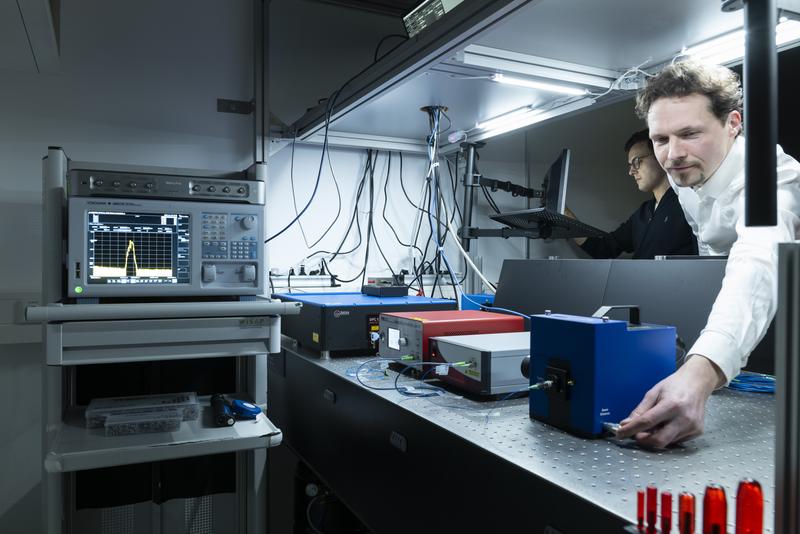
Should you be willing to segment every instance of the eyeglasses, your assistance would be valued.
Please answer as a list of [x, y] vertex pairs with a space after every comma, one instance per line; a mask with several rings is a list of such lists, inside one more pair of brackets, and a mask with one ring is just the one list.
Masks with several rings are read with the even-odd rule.
[[649, 157], [653, 155], [652, 153], [648, 154], [647, 154], [634, 157], [628, 164], [629, 169], [635, 170], [639, 169], [641, 165], [642, 159]]

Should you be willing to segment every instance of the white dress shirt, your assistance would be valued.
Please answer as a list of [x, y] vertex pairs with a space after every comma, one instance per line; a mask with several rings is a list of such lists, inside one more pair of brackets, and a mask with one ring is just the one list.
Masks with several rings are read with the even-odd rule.
[[677, 187], [670, 177], [670, 182], [677, 193], [687, 221], [697, 238], [700, 255], [729, 255], [721, 289], [715, 301], [705, 327], [688, 353], [705, 356], [720, 367], [729, 383], [746, 364], [749, 355], [766, 333], [777, 308], [778, 243], [795, 241], [800, 234], [800, 164], [777, 146], [778, 196], [778, 225], [770, 227], [746, 227], [744, 219], [744, 140], [740, 135], [715, 173], [701, 187]]

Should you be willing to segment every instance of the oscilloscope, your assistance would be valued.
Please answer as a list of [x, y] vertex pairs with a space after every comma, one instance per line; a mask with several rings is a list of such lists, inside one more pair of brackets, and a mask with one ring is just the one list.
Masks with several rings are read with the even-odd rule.
[[67, 291], [69, 296], [81, 298], [141, 296], [256, 295], [264, 291], [264, 221], [265, 181], [230, 178], [71, 168], [68, 177]]

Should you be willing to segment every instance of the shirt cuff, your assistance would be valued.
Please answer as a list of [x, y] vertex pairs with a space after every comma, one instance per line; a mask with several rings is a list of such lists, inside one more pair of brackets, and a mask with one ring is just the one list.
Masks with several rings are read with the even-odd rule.
[[726, 381], [725, 386], [740, 373], [742, 360], [741, 350], [731, 339], [723, 334], [712, 331], [703, 331], [700, 336], [692, 347], [688, 352], [689, 355], [699, 355], [708, 359], [719, 367], [725, 376]]

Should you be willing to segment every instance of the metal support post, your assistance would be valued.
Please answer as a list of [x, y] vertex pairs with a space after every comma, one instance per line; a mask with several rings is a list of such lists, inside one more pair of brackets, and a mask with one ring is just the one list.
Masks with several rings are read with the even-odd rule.
[[[48, 154], [43, 160], [42, 243], [42, 289], [41, 304], [60, 303], [63, 297], [63, 280], [64, 228], [63, 219], [66, 202], [66, 191], [65, 187], [68, 162], [63, 150], [57, 147], [49, 147]], [[42, 364], [42, 401], [43, 415], [42, 438], [42, 492], [43, 500], [42, 531], [46, 533], [62, 533], [64, 522], [62, 475], [46, 472], [44, 465], [44, 457], [52, 446], [53, 436], [62, 420], [62, 371], [60, 367], [48, 366], [43, 357]], [[42, 341], [47, 339], [45, 331], [47, 325], [42, 324]]]
[[786, 534], [800, 532], [800, 244], [779, 244], [779, 283], [778, 290], [779, 300], [776, 321], [776, 360], [775, 365], [776, 383], [775, 508], [775, 534]]
[[470, 248], [470, 238], [464, 236], [465, 229], [470, 228], [472, 224], [472, 215], [474, 199], [474, 191], [476, 184], [474, 169], [474, 164], [477, 145], [473, 143], [464, 143], [460, 146], [466, 150], [464, 178], [463, 182], [464, 188], [463, 216], [461, 234], [462, 235], [461, 242], [465, 251], [469, 252]]

